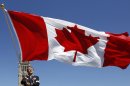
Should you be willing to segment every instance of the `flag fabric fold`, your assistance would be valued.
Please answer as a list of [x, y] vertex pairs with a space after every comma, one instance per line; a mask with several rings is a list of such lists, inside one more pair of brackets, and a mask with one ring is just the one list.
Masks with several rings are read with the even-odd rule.
[[116, 66], [121, 68], [124, 69], [130, 64], [130, 38], [128, 35], [128, 33], [116, 34], [101, 31], [97, 31], [80, 25], [75, 23], [73, 23], [63, 20], [51, 18], [26, 13], [22, 12], [11, 11], [7, 11], [9, 15], [17, 35], [20, 45], [22, 57], [22, 61], [43, 60], [50, 60], [55, 59], [59, 61], [68, 63], [77, 66], [83, 66], [98, 67], [100, 68], [106, 66]]

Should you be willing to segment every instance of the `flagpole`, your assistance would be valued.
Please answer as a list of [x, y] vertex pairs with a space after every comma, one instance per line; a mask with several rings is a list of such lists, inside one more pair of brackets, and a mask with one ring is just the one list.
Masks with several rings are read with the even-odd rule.
[[[19, 54], [18, 52], [14, 38], [11, 28], [10, 24], [11, 22], [9, 21], [10, 19], [8, 16], [7, 12], [3, 3], [2, 5], [1, 3], [0, 7], [2, 10], [3, 11], [6, 22], [10, 36], [11, 36], [11, 40], [13, 43], [14, 49], [15, 47], [16, 56], [18, 59], [18, 86], [22, 86], [21, 83], [22, 76], [28, 74], [26, 73], [27, 69], [27, 66], [31, 66], [30, 65], [29, 61], [25, 62], [22, 62], [21, 51]], [[9, 22], [10, 22], [10, 23], [9, 23]]]
[[8, 29], [9, 35], [10, 33], [11, 40], [13, 44], [14, 50], [15, 48], [16, 55], [18, 59], [19, 62], [20, 60], [20, 56], [17, 49], [15, 41], [11, 28], [9, 21], [7, 12], [5, 8], [5, 6], [6, 5], [2, 4], [0, 6], [4, 14], [4, 15]]

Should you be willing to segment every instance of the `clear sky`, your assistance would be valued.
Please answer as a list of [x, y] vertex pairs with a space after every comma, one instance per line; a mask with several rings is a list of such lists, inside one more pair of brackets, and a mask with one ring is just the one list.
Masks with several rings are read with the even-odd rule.
[[[4, 3], [7, 9], [26, 12], [49, 17], [67, 20], [68, 21], [77, 23], [87, 27], [95, 29], [95, 30], [108, 32], [119, 33], [126, 32], [126, 31], [130, 33], [130, 0], [0, 0], [0, 4]], [[127, 69], [123, 70], [119, 68], [115, 67], [96, 68], [88, 67], [76, 67], [69, 64], [62, 63], [57, 61], [48, 61], [50, 62], [42, 61], [34, 61], [30, 63], [34, 66], [35, 72], [35, 74], [39, 76], [40, 78], [41, 85], [39, 86], [130, 86], [130, 65]], [[0, 9], [0, 86], [17, 86], [18, 84], [18, 61], [8, 30], [2, 11]]]

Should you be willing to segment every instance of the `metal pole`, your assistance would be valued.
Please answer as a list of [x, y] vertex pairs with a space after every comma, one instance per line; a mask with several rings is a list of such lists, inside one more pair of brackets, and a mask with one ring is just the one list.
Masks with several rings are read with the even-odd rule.
[[19, 61], [20, 61], [19, 54], [19, 53], [16, 46], [17, 46], [13, 35], [9, 21], [8, 15], [6, 9], [5, 10], [5, 6], [6, 5], [2, 4], [0, 6], [4, 14], [4, 15], [8, 29], [10, 37], [11, 37], [11, 40], [13, 44], [14, 50], [15, 48], [16, 55]]
[[18, 86], [22, 86], [21, 83], [22, 76], [27, 74], [27, 73], [26, 70], [27, 72], [27, 67], [30, 66], [30, 65], [29, 61], [25, 62], [22, 62], [21, 59], [21, 54], [18, 53], [15, 41], [14, 40], [13, 34], [11, 30], [11, 28], [8, 17], [4, 4], [1, 4], [0, 6], [4, 14], [5, 18], [8, 28], [11, 38], [11, 39], [13, 43], [14, 48], [15, 48], [17, 59], [18, 57]]

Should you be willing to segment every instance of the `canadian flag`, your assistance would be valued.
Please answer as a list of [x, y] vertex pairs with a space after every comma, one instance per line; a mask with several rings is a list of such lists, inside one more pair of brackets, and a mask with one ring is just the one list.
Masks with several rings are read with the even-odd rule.
[[51, 18], [39, 16], [22, 12], [11, 11], [7, 11], [9, 15], [17, 35], [20, 46], [22, 58], [22, 61], [43, 60], [50, 60], [55, 59], [59, 61], [69, 63], [76, 66], [83, 66], [98, 67], [100, 68], [106, 66], [116, 66], [121, 68], [124, 69], [129, 65], [130, 61], [130, 38], [128, 35], [128, 33], [116, 34], [103, 32], [94, 30], [77, 24], [62, 20], [58, 19]]

